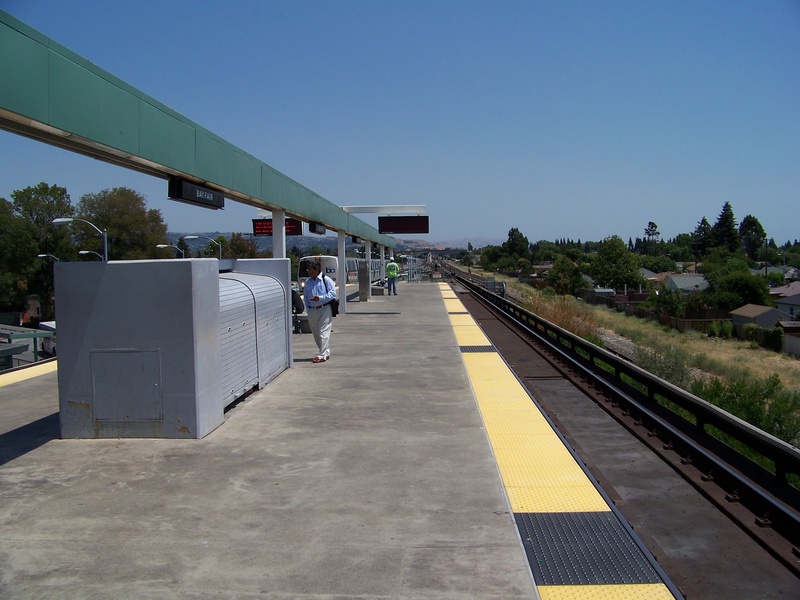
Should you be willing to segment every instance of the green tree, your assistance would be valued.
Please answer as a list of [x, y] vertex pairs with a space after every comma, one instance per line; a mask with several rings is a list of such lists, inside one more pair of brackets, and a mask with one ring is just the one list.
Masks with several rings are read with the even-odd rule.
[[526, 258], [519, 258], [516, 262], [516, 269], [519, 273], [519, 279], [528, 282], [528, 278], [532, 272], [532, 266], [530, 261]]
[[[650, 221], [644, 231], [646, 239], [646, 253], [651, 254], [655, 254], [655, 247], [658, 242], [660, 235], [657, 224], [652, 221]], [[630, 241], [629, 244], [630, 247]]]
[[657, 224], [652, 221], [650, 221], [645, 229], [645, 235], [649, 241], [651, 241], [660, 237], [660, 233], [659, 233]]
[[752, 275], [745, 260], [741, 258], [732, 258], [722, 261], [718, 253], [710, 253], [705, 275], [710, 287], [700, 294], [703, 304], [708, 307], [726, 310], [732, 310], [747, 304], [765, 305], [769, 296], [769, 289], [766, 279], [759, 275]]
[[244, 233], [234, 233], [232, 234], [225, 253], [228, 258], [258, 258], [258, 249], [254, 239], [245, 237]]
[[800, 391], [785, 389], [776, 373], [768, 377], [733, 381], [726, 383], [716, 378], [709, 381], [699, 379], [692, 383], [692, 393], [733, 414], [758, 428], [795, 446], [800, 442]]
[[[487, 271], [492, 271], [497, 268], [497, 264], [503, 257], [503, 252], [501, 246], [486, 245], [481, 251], [479, 261], [482, 268]], [[470, 250], [469, 254], [473, 254]]]
[[36, 231], [31, 221], [16, 214], [14, 206], [5, 199], [0, 198], [0, 312], [22, 312], [26, 309], [28, 292], [27, 279], [39, 265], [35, 257], [37, 253], [37, 247], [35, 237]]
[[527, 238], [516, 228], [511, 228], [508, 233], [508, 240], [502, 245], [502, 249], [505, 255], [518, 258], [530, 258], [530, 246]]
[[623, 289], [626, 285], [632, 287], [638, 285], [644, 281], [640, 271], [637, 257], [627, 247], [624, 241], [619, 236], [615, 235], [604, 240], [600, 247], [589, 268], [589, 273], [597, 284], [619, 290]]
[[462, 255], [460, 259], [460, 264], [468, 267], [468, 270], [471, 274], [471, 268], [473, 264], [473, 259], [472, 255], [469, 251], [465, 251]]
[[739, 235], [742, 241], [746, 255], [752, 260], [756, 260], [759, 252], [764, 246], [767, 236], [765, 231], [757, 218], [751, 215], [747, 215], [742, 221], [739, 227]]
[[712, 228], [712, 238], [714, 246], [723, 248], [732, 253], [737, 252], [741, 247], [741, 240], [732, 208], [729, 202], [725, 202], [717, 221]]
[[694, 262], [696, 259], [692, 251], [692, 235], [688, 233], [682, 233], [663, 244], [663, 252], [659, 252], [660, 256], [666, 255], [674, 261], [687, 262]]
[[680, 290], [672, 290], [662, 284], [658, 289], [652, 291], [648, 299], [647, 303], [652, 306], [657, 313], [673, 317], [679, 317], [683, 316], [686, 306], [683, 294]]
[[[559, 247], [554, 243], [547, 240], [541, 240], [531, 245], [532, 255], [531, 259], [533, 263], [544, 263], [554, 261], [561, 253]], [[588, 252], [588, 249], [583, 251]]]
[[69, 241], [69, 235], [60, 227], [52, 224], [53, 219], [73, 216], [74, 212], [70, 197], [65, 188], [55, 185], [51, 185], [41, 182], [36, 186], [14, 191], [11, 195], [14, 207], [18, 213], [28, 219], [37, 228], [37, 241], [42, 252], [53, 253], [61, 249], [54, 244]]
[[580, 289], [587, 286], [586, 281], [581, 272], [579, 265], [565, 255], [561, 255], [556, 260], [553, 266], [550, 270], [546, 278], [546, 282], [557, 294], [577, 296]]
[[[312, 256], [321, 255], [336, 255], [336, 252], [326, 247], [324, 247], [318, 244], [314, 244], [310, 249], [308, 255]], [[371, 249], [371, 258], [379, 258], [377, 253], [379, 249], [373, 245]]]
[[656, 273], [671, 272], [676, 271], [677, 267], [676, 263], [668, 256], [641, 256], [641, 266]]
[[183, 253], [182, 258], [192, 258], [192, 252], [183, 236], [181, 236], [177, 241], [176, 245]]
[[695, 257], [703, 257], [714, 245], [712, 228], [707, 219], [703, 217], [696, 227], [692, 235], [692, 252]]
[[[77, 255], [77, 250], [72, 241], [69, 228], [52, 224], [53, 219], [73, 216], [74, 210], [66, 188], [41, 182], [36, 186], [14, 191], [11, 195], [17, 213], [27, 219], [32, 225], [38, 250], [35, 254], [48, 254], [58, 257], [62, 260], [73, 260]], [[35, 261], [28, 275], [27, 284], [29, 292], [38, 296], [42, 309], [42, 315], [46, 320], [54, 315], [53, 295], [54, 291], [53, 268], [51, 259]]]
[[722, 275], [715, 283], [713, 291], [719, 295], [721, 301], [717, 307], [732, 310], [747, 304], [765, 305], [769, 297], [769, 289], [766, 279], [760, 276], [754, 276], [748, 272], [738, 271]]
[[[160, 210], [146, 208], [145, 198], [139, 193], [127, 188], [115, 188], [104, 190], [96, 194], [85, 194], [79, 201], [77, 211], [80, 217], [107, 231], [109, 260], [132, 260], [149, 258], [155, 255], [157, 244], [167, 243], [167, 226], [163, 221]], [[102, 241], [96, 231], [79, 224], [72, 228], [81, 249], [97, 251], [102, 253]]]
[[[198, 256], [214, 258], [219, 258], [222, 254], [223, 258], [226, 252], [226, 246], [227, 240], [224, 235], [219, 235], [212, 239], [216, 242], [216, 244], [209, 241], [206, 245], [200, 252]], [[296, 246], [288, 253], [287, 258], [290, 258], [294, 251], [298, 248]]]

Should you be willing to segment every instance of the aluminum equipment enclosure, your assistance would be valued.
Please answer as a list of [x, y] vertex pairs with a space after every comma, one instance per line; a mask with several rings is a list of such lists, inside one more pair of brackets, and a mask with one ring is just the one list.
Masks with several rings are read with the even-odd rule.
[[287, 290], [272, 276], [237, 273], [220, 273], [219, 287], [220, 307], [220, 331], [222, 358], [221, 379], [223, 399], [225, 407], [256, 386], [262, 387], [289, 366], [289, 335], [287, 331], [285, 316], [287, 301]]
[[215, 259], [56, 263], [55, 271], [59, 337], [59, 366], [58, 371], [61, 432], [63, 438], [143, 437], [201, 438], [223, 423], [225, 407], [251, 389], [263, 387], [292, 363], [290, 284], [290, 261], [286, 259], [227, 260], [221, 263]]

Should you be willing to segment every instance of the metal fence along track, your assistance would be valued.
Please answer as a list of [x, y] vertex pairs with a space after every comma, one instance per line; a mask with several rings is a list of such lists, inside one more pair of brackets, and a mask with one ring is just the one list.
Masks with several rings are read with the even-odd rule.
[[546, 346], [546, 352], [568, 378], [588, 391], [598, 403], [663, 457], [672, 466], [796, 575], [800, 576], [800, 491], [790, 483], [791, 479], [800, 480], [800, 450], [619, 357], [543, 319], [518, 305], [514, 301], [491, 292], [476, 278], [456, 273], [454, 279], [509, 320], [527, 336]]

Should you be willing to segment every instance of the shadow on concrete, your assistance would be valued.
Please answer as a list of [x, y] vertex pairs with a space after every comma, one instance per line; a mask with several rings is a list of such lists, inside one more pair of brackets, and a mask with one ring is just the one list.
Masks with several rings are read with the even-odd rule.
[[52, 414], [8, 432], [0, 435], [0, 466], [5, 464], [37, 448], [54, 439], [60, 439], [60, 427], [59, 412]]

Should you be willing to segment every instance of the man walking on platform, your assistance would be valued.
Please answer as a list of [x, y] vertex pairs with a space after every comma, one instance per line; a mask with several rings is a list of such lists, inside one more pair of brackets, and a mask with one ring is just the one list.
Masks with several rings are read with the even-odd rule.
[[336, 290], [335, 283], [329, 278], [321, 274], [321, 262], [316, 260], [307, 267], [309, 277], [305, 280], [304, 299], [308, 316], [308, 322], [319, 351], [318, 355], [312, 359], [313, 364], [327, 361], [330, 357], [330, 336], [332, 328], [332, 320], [331, 303], [336, 297]]
[[397, 295], [396, 287], [396, 283], [399, 270], [399, 266], [395, 263], [393, 258], [390, 258], [390, 262], [386, 264], [385, 271], [386, 276], [387, 280], [387, 295]]

